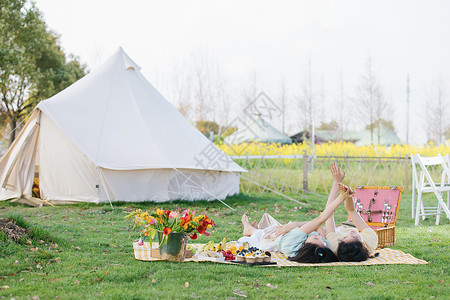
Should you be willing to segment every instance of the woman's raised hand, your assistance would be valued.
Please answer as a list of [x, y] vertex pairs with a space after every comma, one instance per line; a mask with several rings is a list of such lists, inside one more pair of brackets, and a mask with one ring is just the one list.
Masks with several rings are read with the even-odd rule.
[[345, 170], [342, 170], [342, 173], [338, 164], [332, 162], [330, 166], [330, 170], [334, 181], [336, 183], [341, 183], [345, 176]]
[[344, 198], [344, 203], [346, 211], [349, 212], [355, 211], [354, 204], [352, 197], [354, 196], [354, 192], [348, 187], [344, 185], [340, 184], [339, 185], [340, 191]]
[[341, 197], [342, 195], [344, 199], [342, 200], [345, 200], [349, 198], [351, 199], [354, 195], [354, 193], [350, 188], [346, 186], [341, 183], [338, 184], [341, 193]]

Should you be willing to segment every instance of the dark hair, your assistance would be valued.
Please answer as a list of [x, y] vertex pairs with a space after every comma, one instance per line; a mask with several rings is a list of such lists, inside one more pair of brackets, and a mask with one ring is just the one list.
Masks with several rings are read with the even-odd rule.
[[302, 263], [320, 263], [335, 262], [339, 261], [337, 257], [329, 248], [320, 246], [316, 244], [310, 243], [304, 243], [297, 253], [297, 255], [293, 257], [289, 257], [288, 260], [297, 262]]
[[354, 241], [348, 242], [340, 241], [337, 250], [337, 256], [341, 261], [350, 262], [355, 262], [364, 261], [368, 259], [370, 253], [369, 253], [368, 249], [364, 246], [363, 245], [361, 241]]

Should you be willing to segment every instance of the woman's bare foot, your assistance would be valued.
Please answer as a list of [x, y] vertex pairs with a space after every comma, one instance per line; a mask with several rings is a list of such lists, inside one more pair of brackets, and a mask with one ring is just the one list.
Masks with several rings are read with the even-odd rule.
[[250, 223], [255, 229], [258, 227], [257, 221], [254, 221]]
[[256, 229], [249, 221], [247, 215], [245, 214], [243, 214], [241, 220], [244, 227], [243, 232], [243, 236], [251, 236], [254, 232]]

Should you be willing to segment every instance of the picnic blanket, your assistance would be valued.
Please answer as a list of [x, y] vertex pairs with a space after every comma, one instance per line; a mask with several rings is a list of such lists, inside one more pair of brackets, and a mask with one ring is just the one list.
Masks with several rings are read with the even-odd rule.
[[[393, 264], [429, 264], [426, 261], [418, 259], [407, 253], [401, 251], [388, 248], [375, 250], [380, 254], [376, 257], [362, 262], [344, 262], [322, 263], [300, 263], [289, 261], [282, 253], [272, 252], [272, 261], [278, 263], [275, 265], [268, 265], [264, 267], [278, 266], [278, 267], [321, 266], [345, 266], [368, 265]], [[150, 245], [147, 241], [141, 247], [137, 242], [133, 243], [135, 257], [137, 260], [150, 261], [156, 261], [161, 259], [151, 257], [151, 250]], [[201, 258], [194, 256], [191, 258], [185, 259], [186, 262], [193, 261], [197, 262], [206, 261], [218, 262], [212, 259]], [[188, 244], [193, 248], [199, 249], [204, 245], [202, 244]], [[222, 261], [218, 263], [235, 264], [231, 261]], [[157, 248], [159, 244], [154, 243], [152, 248]]]

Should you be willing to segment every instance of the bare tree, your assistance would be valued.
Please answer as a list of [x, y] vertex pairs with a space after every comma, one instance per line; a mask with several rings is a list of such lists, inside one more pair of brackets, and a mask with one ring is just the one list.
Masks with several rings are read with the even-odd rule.
[[[258, 76], [255, 70], [252, 70], [248, 77], [244, 82], [244, 84], [242, 90], [242, 95], [244, 102], [243, 110], [253, 109], [252, 103], [256, 98], [261, 91]], [[249, 115], [252, 115], [253, 111], [247, 111], [246, 113], [242, 114], [245, 120], [246, 120]]]
[[188, 119], [194, 118], [195, 114], [193, 110], [192, 83], [191, 84], [192, 79], [191, 76], [187, 70], [189, 70], [189, 66], [185, 59], [186, 58], [179, 58], [175, 64], [172, 71], [169, 89], [170, 97], [178, 111], [182, 114]]
[[410, 82], [409, 73], [407, 74], [406, 87], [406, 143], [409, 144], [409, 140], [410, 120]]
[[366, 61], [364, 72], [361, 75], [357, 89], [357, 96], [355, 99], [355, 105], [358, 112], [363, 123], [367, 125], [370, 131], [371, 139], [371, 143], [374, 144], [374, 130], [376, 126], [378, 128], [377, 135], [377, 142], [380, 143], [380, 126], [375, 124], [380, 124], [380, 121], [386, 108], [386, 103], [383, 97], [380, 86], [373, 70], [371, 57], [369, 56]]
[[326, 123], [327, 119], [326, 118], [327, 114], [325, 102], [326, 102], [325, 89], [325, 83], [323, 73], [321, 76], [320, 87], [320, 91], [319, 95], [320, 101], [319, 103], [320, 107], [320, 119], [321, 123]]
[[280, 100], [279, 100], [281, 112], [280, 115], [281, 119], [282, 131], [285, 135], [286, 134], [286, 130], [285, 126], [286, 124], [286, 120], [288, 105], [288, 100], [286, 94], [286, 89], [284, 76], [281, 81], [280, 92]]
[[301, 120], [303, 128], [307, 130], [311, 131], [315, 116], [317, 108], [316, 97], [313, 87], [312, 69], [311, 64], [311, 59], [309, 59], [307, 64], [302, 83], [302, 88], [300, 98], [299, 96], [298, 106], [301, 117], [302, 116]]
[[338, 105], [338, 110], [337, 108], [338, 114], [338, 122], [339, 138], [342, 139], [343, 137], [343, 131], [344, 131], [346, 127], [345, 120], [346, 102], [346, 98], [344, 92], [344, 82], [343, 71], [341, 70], [339, 77], [339, 95], [337, 103]]
[[448, 123], [447, 118], [448, 105], [448, 101], [445, 88], [441, 78], [432, 84], [426, 91], [424, 105], [425, 103], [425, 118], [427, 126], [427, 136], [429, 141], [433, 141], [437, 144], [442, 144], [445, 140], [445, 132], [447, 128]]
[[184, 116], [193, 121], [213, 121], [222, 124], [228, 123], [230, 111], [228, 85], [228, 80], [223, 74], [218, 59], [211, 55], [209, 51], [205, 48], [193, 50], [182, 58], [176, 65], [173, 72], [171, 94], [177, 108]]
[[229, 124], [230, 120], [230, 112], [232, 107], [231, 103], [231, 96], [229, 90], [229, 81], [227, 77], [223, 73], [220, 68], [219, 64], [214, 64], [213, 75], [214, 80], [211, 84], [212, 94], [213, 97], [212, 102], [215, 103], [216, 116], [218, 116], [213, 120], [220, 124], [218, 135], [221, 135], [225, 127]]
[[193, 50], [190, 54], [190, 70], [192, 70], [192, 80], [193, 96], [195, 100], [196, 114], [196, 118], [199, 120], [211, 120], [215, 117], [210, 115], [214, 113], [212, 109], [212, 105], [211, 76], [211, 65], [209, 57], [209, 53], [204, 49], [202, 50]]
[[[374, 97], [375, 95], [375, 107], [376, 129], [376, 140], [377, 144], [381, 144], [381, 134], [380, 130], [381, 128], [381, 124], [383, 119], [386, 106], [386, 101], [384, 101], [384, 97], [382, 93], [380, 88], [378, 88], [375, 92]], [[373, 131], [374, 124], [371, 124], [371, 128]]]

